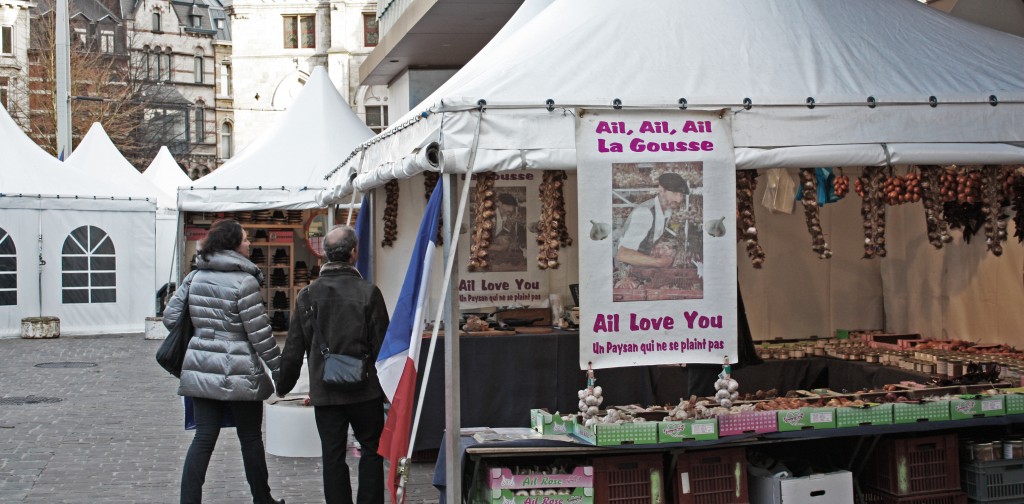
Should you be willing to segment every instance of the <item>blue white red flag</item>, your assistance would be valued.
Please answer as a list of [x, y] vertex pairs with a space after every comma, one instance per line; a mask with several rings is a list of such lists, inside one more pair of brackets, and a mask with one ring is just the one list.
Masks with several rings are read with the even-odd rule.
[[358, 212], [354, 228], [358, 240], [357, 245], [358, 249], [357, 258], [355, 266], [357, 270], [363, 278], [369, 281], [373, 281], [372, 274], [371, 253], [370, 249], [372, 245], [370, 237], [371, 210], [368, 196], [364, 195], [360, 208]]
[[410, 444], [411, 428], [414, 406], [418, 364], [429, 279], [441, 209], [442, 193], [439, 180], [426, 207], [404, 282], [381, 349], [376, 364], [380, 383], [391, 404], [379, 446], [378, 453], [390, 461], [388, 484], [394, 504], [399, 502], [396, 496], [399, 460], [407, 455]]

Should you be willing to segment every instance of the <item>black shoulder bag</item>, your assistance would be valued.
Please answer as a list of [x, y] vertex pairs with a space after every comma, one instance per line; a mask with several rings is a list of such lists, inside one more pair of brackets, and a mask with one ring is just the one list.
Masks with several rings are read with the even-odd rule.
[[[369, 365], [367, 361], [367, 356], [360, 357], [331, 353], [320, 330], [317, 320], [316, 309], [311, 296], [310, 297], [314, 342], [318, 345], [324, 361], [322, 380], [326, 387], [336, 390], [352, 390], [361, 388], [367, 385], [370, 374]], [[309, 289], [312, 294], [312, 283]]]
[[189, 342], [193, 335], [194, 330], [189, 310], [189, 291], [194, 273], [188, 276], [182, 283], [186, 289], [183, 298], [183, 306], [178, 318], [159, 348], [156, 354], [156, 359], [160, 366], [174, 376], [180, 378], [184, 359]]

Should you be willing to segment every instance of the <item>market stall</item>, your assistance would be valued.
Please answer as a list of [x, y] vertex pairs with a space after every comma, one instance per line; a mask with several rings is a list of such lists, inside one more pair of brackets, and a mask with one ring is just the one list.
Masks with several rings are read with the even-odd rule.
[[[989, 193], [1009, 180], [1009, 171], [994, 167], [1024, 163], [1019, 124], [1024, 114], [1024, 40], [963, 22], [914, 2], [657, 2], [647, 8], [622, 10], [614, 2], [553, 2], [484, 52], [405, 120], [357, 148], [338, 169], [322, 202], [342, 201], [354, 191], [373, 192], [379, 202], [387, 193], [398, 222], [387, 223], [396, 250], [403, 250], [422, 202], [419, 173], [450, 174], [449, 187], [472, 191], [449, 215], [470, 200], [460, 245], [458, 282], [435, 278], [432, 292], [448, 291], [457, 300], [465, 289], [497, 291], [469, 302], [507, 307], [513, 284], [533, 307], [568, 299], [569, 285], [579, 283], [580, 368], [592, 367], [607, 390], [617, 386], [600, 378], [607, 367], [636, 366], [641, 362], [718, 363], [736, 355], [736, 282], [745, 295], [752, 333], [760, 339], [830, 335], [845, 327], [883, 328], [936, 338], [955, 337], [1019, 343], [1021, 288], [1019, 246], [997, 246], [1014, 231], [1001, 228], [989, 203], [991, 235], [968, 242], [973, 235], [954, 232], [956, 242], [942, 241], [933, 206], [897, 205], [884, 199], [890, 185], [928, 177], [985, 178]], [[508, 279], [492, 267], [522, 261], [490, 260], [502, 224], [499, 207], [507, 200], [514, 213], [525, 211], [525, 228], [538, 223], [525, 248], [526, 273]], [[761, 205], [770, 186], [755, 178], [777, 167], [792, 180], [805, 210], [792, 217], [782, 205]], [[861, 205], [831, 200], [836, 175], [862, 181]], [[665, 207], [649, 206], [649, 235], [632, 232], [637, 207], [676, 198], [670, 222]], [[667, 253], [652, 254], [650, 235], [672, 234], [677, 241]], [[377, 278], [390, 303], [400, 282], [386, 276]], [[974, 204], [958, 186], [942, 203]], [[493, 279], [471, 277], [484, 256]], [[845, 173], [803, 171], [819, 167], [844, 167]], [[386, 248], [375, 251], [381, 264], [393, 253]], [[539, 300], [521, 286], [538, 285]], [[942, 248], [928, 242], [938, 232]], [[620, 253], [625, 247], [646, 257]], [[536, 193], [527, 183], [541, 181]]]
[[[322, 241], [330, 221], [326, 212], [313, 198], [324, 186], [324, 175], [356, 145], [373, 134], [353, 112], [332, 83], [324, 67], [317, 67], [289, 108], [255, 141], [215, 171], [189, 184], [178, 187], [178, 208], [183, 211], [184, 241], [180, 264], [188, 264], [194, 256], [197, 243], [217, 218], [233, 218], [241, 222], [252, 240], [250, 259], [263, 269], [266, 280], [263, 292], [275, 331], [287, 331], [289, 316], [299, 290], [315, 277], [323, 257]], [[348, 217], [348, 204], [344, 212], [334, 216], [344, 222]], [[182, 267], [182, 276], [189, 271]]]

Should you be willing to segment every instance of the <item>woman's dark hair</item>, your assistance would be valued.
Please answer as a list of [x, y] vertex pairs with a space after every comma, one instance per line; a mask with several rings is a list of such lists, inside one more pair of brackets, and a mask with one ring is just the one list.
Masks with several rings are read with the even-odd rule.
[[199, 255], [208, 260], [210, 254], [221, 251], [230, 250], [236, 250], [241, 245], [243, 237], [243, 228], [236, 220], [230, 219], [223, 219], [214, 222], [205, 238], [203, 238], [199, 244]]

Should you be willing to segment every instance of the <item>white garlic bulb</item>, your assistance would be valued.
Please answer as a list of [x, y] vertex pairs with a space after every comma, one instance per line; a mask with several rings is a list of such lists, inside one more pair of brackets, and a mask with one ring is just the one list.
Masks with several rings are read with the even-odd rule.
[[593, 395], [597, 396], [598, 397], [602, 397], [603, 395], [603, 390], [601, 386], [596, 386], [594, 387], [593, 388]]

